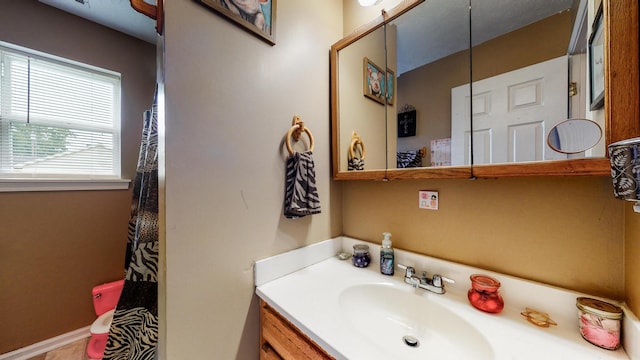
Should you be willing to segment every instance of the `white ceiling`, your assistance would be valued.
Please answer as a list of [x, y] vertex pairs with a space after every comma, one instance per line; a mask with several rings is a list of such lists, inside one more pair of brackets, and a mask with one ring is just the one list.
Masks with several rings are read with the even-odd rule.
[[[469, 40], [469, 0], [429, 0], [394, 21], [398, 26], [398, 53], [401, 60], [398, 64], [397, 75], [451, 54], [468, 48]], [[585, 0], [473, 0], [471, 9], [473, 28], [473, 41], [475, 45], [570, 8], [576, 3]], [[154, 44], [156, 44], [155, 21], [135, 11], [131, 6], [129, 0], [38, 0], [41, 2], [122, 32]], [[154, 5], [155, 0], [145, 0]]]
[[[153, 44], [156, 44], [155, 22], [156, 21], [134, 10], [131, 6], [129, 0], [39, 0], [40, 2], [57, 8], [127, 34]], [[155, 1], [145, 0], [151, 4], [155, 4]]]

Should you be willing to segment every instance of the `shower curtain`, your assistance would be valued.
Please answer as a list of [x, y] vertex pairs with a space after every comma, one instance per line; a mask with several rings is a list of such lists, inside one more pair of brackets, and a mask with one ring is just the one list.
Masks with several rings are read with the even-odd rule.
[[155, 358], [158, 338], [157, 284], [158, 264], [158, 167], [157, 146], [158, 142], [157, 121], [157, 87], [152, 108], [145, 112], [142, 137], [134, 186], [128, 230], [128, 237], [125, 261], [125, 281], [122, 293], [115, 311], [103, 359], [108, 360], [151, 360]]

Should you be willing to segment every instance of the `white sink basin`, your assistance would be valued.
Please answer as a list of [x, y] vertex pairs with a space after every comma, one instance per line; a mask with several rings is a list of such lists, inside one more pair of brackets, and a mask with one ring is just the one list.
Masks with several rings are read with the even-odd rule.
[[[576, 318], [575, 298], [588, 295], [545, 285], [396, 249], [395, 257], [398, 263], [414, 265], [418, 269], [443, 274], [457, 281], [453, 284], [447, 284], [447, 292], [441, 295], [414, 288], [403, 281], [403, 273], [399, 271], [393, 276], [382, 275], [377, 267], [357, 268], [348, 261], [338, 260], [334, 247], [327, 247], [328, 259], [317, 261], [318, 247], [297, 249], [284, 256], [275, 256], [267, 273], [272, 279], [259, 284], [255, 293], [337, 360], [430, 359], [483, 360], [570, 360], [640, 360], [640, 357], [628, 357], [624, 350], [609, 351], [593, 346], [581, 337]], [[477, 310], [469, 304], [466, 294], [470, 284], [469, 275], [479, 272], [494, 276], [502, 282], [501, 291], [506, 306], [500, 314], [490, 314]], [[521, 314], [528, 307], [547, 312], [558, 325], [547, 328], [540, 328], [528, 322]], [[285, 258], [288, 267], [317, 259], [284, 275], [280, 266]], [[362, 242], [342, 237], [342, 250], [348, 251], [354, 244]], [[377, 254], [380, 246], [369, 243], [373, 264], [378, 263]], [[412, 348], [403, 341], [404, 336], [412, 336], [420, 345]], [[627, 333], [626, 338], [640, 339], [639, 331]], [[256, 278], [263, 278], [257, 270], [267, 263], [256, 264]], [[631, 316], [625, 315], [625, 324], [631, 323]]]
[[382, 358], [405, 359], [429, 358], [434, 359], [494, 359], [494, 353], [484, 336], [469, 323], [453, 312], [435, 302], [430, 300], [430, 296], [420, 296], [408, 285], [402, 288], [392, 284], [365, 284], [351, 286], [343, 290], [339, 296], [340, 308], [354, 334], [366, 339], [371, 347], [376, 347]]

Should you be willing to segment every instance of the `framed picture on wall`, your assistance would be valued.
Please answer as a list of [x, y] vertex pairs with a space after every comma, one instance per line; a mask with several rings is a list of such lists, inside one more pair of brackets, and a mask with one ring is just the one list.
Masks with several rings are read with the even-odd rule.
[[363, 92], [365, 96], [382, 104], [385, 104], [385, 87], [386, 89], [385, 73], [382, 69], [365, 56], [363, 67]]
[[416, 110], [412, 110], [398, 113], [397, 117], [398, 123], [397, 127], [398, 131], [398, 137], [407, 137], [416, 135], [416, 120], [417, 114]]
[[603, 41], [602, 4], [600, 4], [593, 23], [591, 35], [589, 39], [589, 63], [590, 85], [590, 109], [593, 110], [601, 109], [604, 105], [604, 60]]
[[386, 98], [387, 104], [392, 105], [393, 105], [395, 97], [395, 74], [393, 70], [387, 69], [386, 76], [386, 84], [387, 82], [386, 89]]
[[247, 31], [261, 38], [270, 44], [275, 45], [276, 4], [276, 0], [257, 0], [253, 1], [233, 0], [198, 0], [204, 5], [212, 9], [226, 18], [240, 26]]

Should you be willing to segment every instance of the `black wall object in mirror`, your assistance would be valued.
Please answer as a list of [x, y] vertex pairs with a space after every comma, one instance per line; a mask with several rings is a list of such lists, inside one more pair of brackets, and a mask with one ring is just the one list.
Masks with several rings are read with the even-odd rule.
[[416, 135], [416, 122], [417, 114], [416, 110], [411, 110], [409, 111], [402, 112], [398, 114], [398, 137], [407, 137]]

